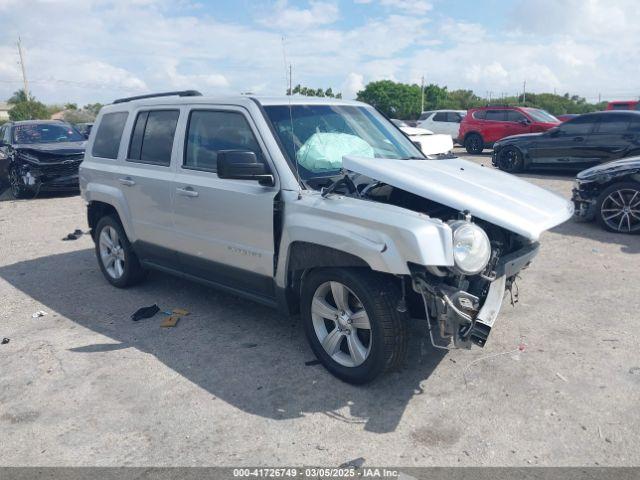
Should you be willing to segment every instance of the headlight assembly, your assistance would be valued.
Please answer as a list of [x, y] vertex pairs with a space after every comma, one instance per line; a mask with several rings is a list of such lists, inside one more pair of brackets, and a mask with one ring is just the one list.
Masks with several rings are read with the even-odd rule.
[[462, 273], [468, 275], [472, 275], [477, 274], [483, 271], [489, 262], [491, 255], [491, 247], [489, 239], [484, 230], [475, 224], [461, 220], [450, 223], [453, 234], [453, 254], [455, 267]]

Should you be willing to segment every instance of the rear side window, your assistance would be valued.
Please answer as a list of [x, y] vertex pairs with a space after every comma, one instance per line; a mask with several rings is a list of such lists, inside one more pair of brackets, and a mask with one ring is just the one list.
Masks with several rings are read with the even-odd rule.
[[596, 133], [605, 134], [623, 134], [626, 130], [629, 123], [630, 119], [628, 115], [620, 114], [612, 114], [610, 115], [602, 115], [600, 119]]
[[447, 113], [445, 112], [439, 112], [435, 114], [433, 118], [433, 121], [440, 122], [447, 122]]
[[473, 113], [473, 117], [474, 119], [483, 120], [486, 118], [486, 113], [488, 113], [484, 110], [480, 110]]
[[505, 121], [506, 119], [506, 111], [504, 110], [487, 110], [485, 119], [489, 121]]
[[217, 155], [219, 151], [232, 150], [251, 151], [255, 153], [259, 161], [263, 161], [260, 147], [246, 119], [241, 113], [228, 111], [217, 111], [193, 110], [190, 115], [188, 126], [184, 162], [184, 167], [193, 169], [217, 172]]
[[179, 110], [150, 110], [152, 111], [139, 112], [134, 126], [129, 148], [128, 160], [133, 161], [164, 166], [169, 166], [171, 161], [171, 156], [175, 132], [179, 115]]
[[635, 133], [640, 133], [640, 115], [633, 115], [633, 116], [628, 126], [628, 130]]
[[98, 127], [92, 150], [92, 156], [97, 157], [113, 159], [117, 158], [119, 148], [126, 121], [128, 116], [128, 112], [116, 112], [104, 114]]

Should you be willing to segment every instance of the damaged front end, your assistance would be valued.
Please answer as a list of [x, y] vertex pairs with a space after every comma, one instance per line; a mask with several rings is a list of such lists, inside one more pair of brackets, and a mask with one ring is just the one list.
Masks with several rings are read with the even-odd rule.
[[30, 149], [18, 149], [9, 167], [11, 172], [11, 182], [22, 189], [41, 191], [67, 191], [79, 189], [79, 167], [84, 157], [83, 151], [58, 152], [34, 151]]
[[[538, 252], [539, 244], [535, 242], [520, 246], [514, 250], [502, 250], [506, 247], [492, 242], [492, 257], [485, 269], [480, 274], [467, 276], [445, 268], [412, 266], [412, 288], [422, 299], [429, 333], [433, 347], [449, 349], [442, 343], [452, 341], [455, 348], [471, 348], [472, 343], [482, 347], [486, 342], [500, 310], [506, 291], [512, 292], [512, 304], [514, 301], [513, 290], [518, 272], [527, 266]], [[434, 337], [434, 326], [436, 333]]]

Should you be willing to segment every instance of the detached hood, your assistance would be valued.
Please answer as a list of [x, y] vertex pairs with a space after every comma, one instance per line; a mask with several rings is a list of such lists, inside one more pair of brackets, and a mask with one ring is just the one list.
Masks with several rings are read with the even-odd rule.
[[352, 156], [345, 156], [343, 160], [344, 169], [359, 173], [412, 193], [461, 211], [467, 210], [474, 216], [504, 228], [534, 241], [538, 240], [541, 233], [569, 219], [573, 213], [573, 204], [557, 195], [511, 175], [458, 158], [442, 160], [416, 160], [376, 159]]
[[80, 141], [76, 142], [65, 142], [45, 143], [23, 144], [17, 144], [14, 149], [24, 152], [32, 153], [36, 155], [40, 154], [44, 154], [60, 156], [69, 155], [75, 155], [84, 154], [86, 145], [86, 141]]

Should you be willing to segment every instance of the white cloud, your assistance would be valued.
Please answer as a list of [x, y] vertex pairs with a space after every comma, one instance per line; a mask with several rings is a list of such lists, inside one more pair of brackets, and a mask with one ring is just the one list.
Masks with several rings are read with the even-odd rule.
[[279, 29], [287, 31], [292, 30], [301, 30], [316, 26], [331, 24], [338, 20], [339, 16], [339, 10], [336, 4], [322, 1], [311, 1], [308, 9], [303, 9], [291, 6], [289, 6], [287, 0], [279, 0], [276, 4], [273, 12], [265, 18], [260, 20], [260, 23], [269, 28]]
[[[429, 1], [423, 0], [376, 0], [380, 5], [392, 9], [400, 10], [406, 13], [412, 13], [422, 15], [433, 9], [433, 5]], [[374, 0], [355, 0], [355, 3], [360, 4], [370, 4], [374, 2]]]
[[343, 98], [348, 99], [354, 99], [356, 96], [358, 91], [363, 90], [365, 86], [364, 79], [363, 75], [357, 73], [351, 72], [347, 76], [341, 87], [341, 91]]

